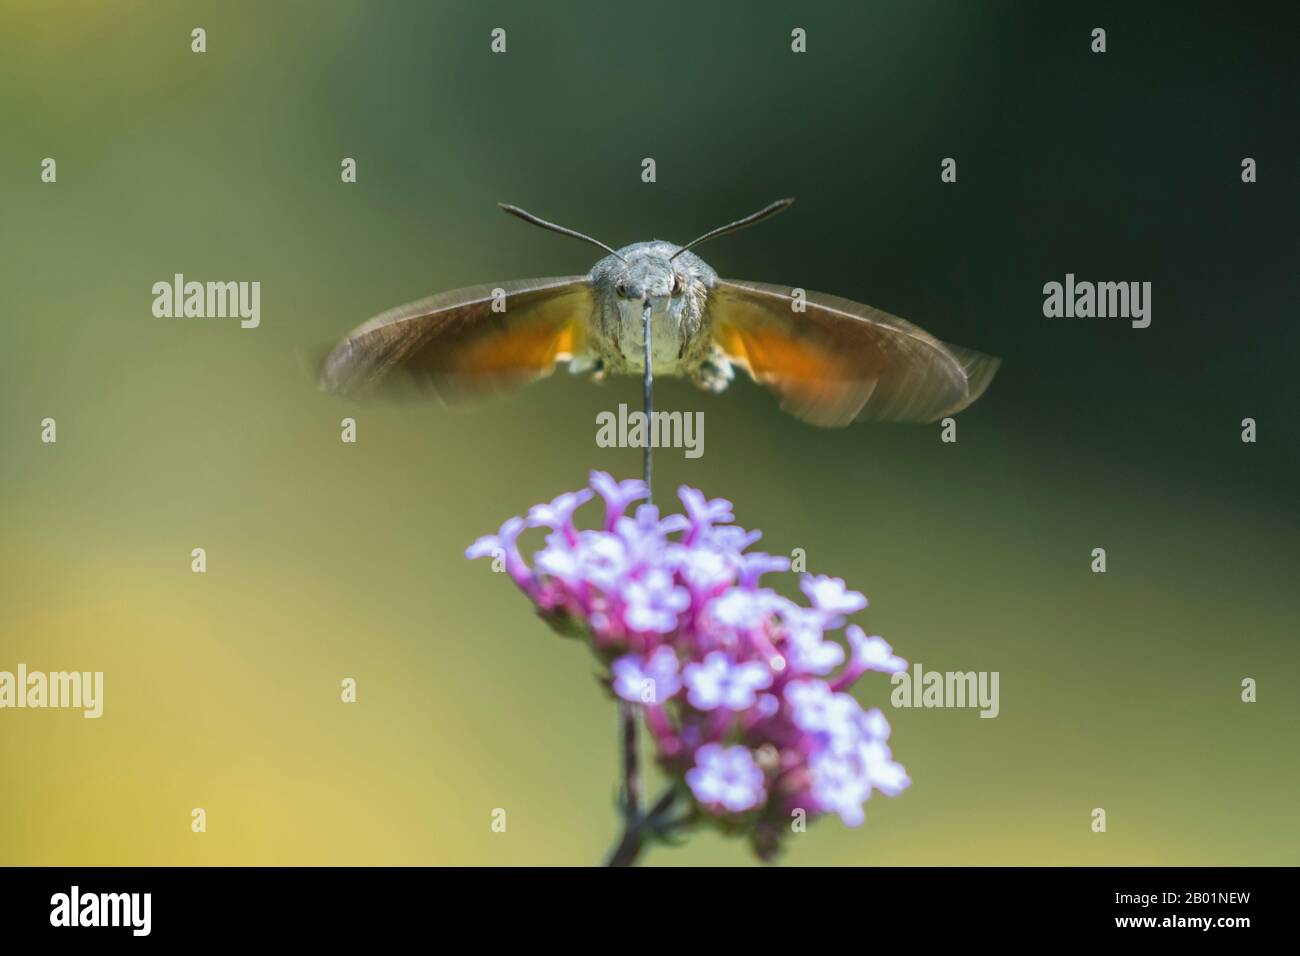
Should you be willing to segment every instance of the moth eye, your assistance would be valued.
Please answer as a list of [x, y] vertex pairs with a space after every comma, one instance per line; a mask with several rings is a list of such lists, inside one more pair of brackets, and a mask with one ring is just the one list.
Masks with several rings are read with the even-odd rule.
[[627, 288], [625, 284], [620, 281], [616, 286], [615, 292], [619, 297], [626, 298], [627, 296]]
[[684, 289], [684, 282], [681, 275], [675, 273], [673, 278], [672, 291], [671, 289], [673, 295], [679, 295]]

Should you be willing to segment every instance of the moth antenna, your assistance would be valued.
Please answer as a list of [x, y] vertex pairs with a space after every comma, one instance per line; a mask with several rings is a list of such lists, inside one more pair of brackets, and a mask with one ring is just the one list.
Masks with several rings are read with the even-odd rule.
[[683, 246], [668, 259], [670, 261], [686, 251], [713, 238], [739, 230], [755, 224], [784, 210], [793, 204], [795, 198], [789, 197], [774, 202], [760, 210], [746, 217], [714, 229], [700, 236]]
[[516, 206], [504, 203], [497, 203], [502, 210], [525, 221], [551, 231], [571, 237], [580, 239], [597, 246], [624, 262], [628, 261], [609, 246], [583, 233], [544, 220]]

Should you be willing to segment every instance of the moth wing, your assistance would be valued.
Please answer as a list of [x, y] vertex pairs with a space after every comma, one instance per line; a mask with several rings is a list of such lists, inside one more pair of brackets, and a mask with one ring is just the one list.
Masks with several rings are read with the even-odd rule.
[[781, 397], [783, 409], [812, 424], [836, 428], [857, 420], [905, 422], [930, 422], [962, 410], [984, 393], [1001, 360], [944, 343], [901, 318], [853, 301], [819, 293], [806, 293], [804, 312], [795, 312], [792, 289], [764, 283], [721, 280], [710, 293], [706, 314], [715, 340], [732, 361], [745, 369], [755, 381], [771, 387]]
[[[552, 373], [556, 362], [572, 359], [583, 352], [594, 301], [588, 276], [520, 280], [453, 290], [389, 310], [365, 322], [338, 344], [324, 360], [320, 373], [320, 386], [326, 391], [357, 397], [380, 391], [394, 392], [411, 385], [422, 386], [447, 402], [501, 392]], [[504, 311], [493, 311], [493, 304], [504, 301]]]

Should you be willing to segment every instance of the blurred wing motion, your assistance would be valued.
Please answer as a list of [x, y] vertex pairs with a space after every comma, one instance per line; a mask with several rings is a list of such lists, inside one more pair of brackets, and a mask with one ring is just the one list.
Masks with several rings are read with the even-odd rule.
[[721, 280], [710, 293], [707, 309], [715, 340], [733, 362], [745, 368], [754, 379], [779, 393], [783, 409], [812, 424], [836, 427], [858, 420], [909, 422], [930, 422], [962, 410], [982, 394], [998, 367], [999, 359], [945, 344], [904, 320], [862, 304], [819, 293], [807, 293], [805, 311], [794, 312], [792, 290], [764, 283]]
[[[504, 391], [550, 373], [557, 361], [570, 359], [582, 351], [594, 301], [587, 276], [531, 279], [454, 290], [390, 310], [367, 321], [348, 336], [326, 357], [319, 377], [322, 389], [355, 397], [383, 387], [413, 383], [431, 388], [439, 397], [449, 401]], [[505, 292], [505, 312], [491, 310], [497, 288]]]

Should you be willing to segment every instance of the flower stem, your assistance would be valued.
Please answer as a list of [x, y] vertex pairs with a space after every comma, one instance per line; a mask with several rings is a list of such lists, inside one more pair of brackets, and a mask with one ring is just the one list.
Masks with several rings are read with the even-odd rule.
[[645, 817], [629, 818], [619, 842], [606, 858], [605, 867], [621, 867], [634, 865], [644, 847], [647, 831], [656, 829], [672, 806], [677, 794], [676, 788], [670, 785], [660, 796]]
[[624, 701], [620, 708], [623, 785], [623, 802], [625, 817], [625, 824], [638, 816], [640, 808], [640, 782], [638, 752], [638, 729], [635, 709], [633, 704]]

